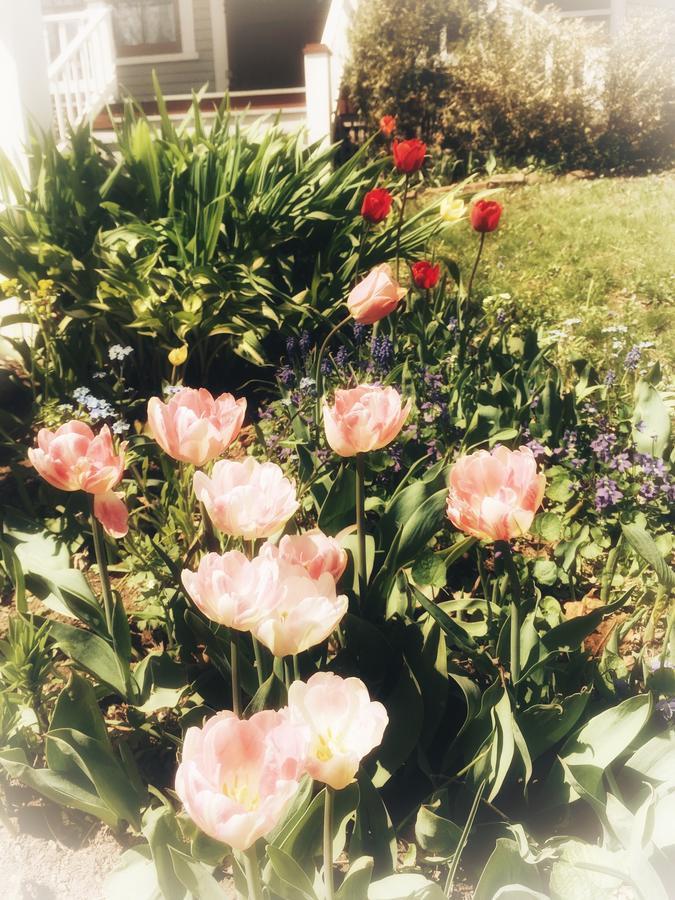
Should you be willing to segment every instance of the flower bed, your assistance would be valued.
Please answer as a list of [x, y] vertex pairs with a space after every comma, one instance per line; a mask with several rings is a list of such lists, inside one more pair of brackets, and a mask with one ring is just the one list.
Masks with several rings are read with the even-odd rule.
[[[468, 209], [453, 195], [422, 213], [424, 236], [405, 220], [407, 200], [423, 173], [425, 145], [397, 140], [388, 120], [376, 163], [352, 161], [340, 214], [348, 225], [340, 272], [320, 268], [315, 287], [329, 285], [336, 301], [317, 307], [312, 331], [292, 307], [278, 317], [279, 334], [260, 335], [261, 359], [275, 359], [277, 375], [240, 383], [214, 371], [193, 334], [179, 347], [162, 346], [164, 367], [144, 377], [145, 345], [112, 343], [116, 310], [97, 310], [109, 370], [68, 394], [76, 376], [61, 351], [62, 334], [72, 326], [72, 284], [22, 281], [40, 329], [31, 371], [36, 433], [5, 447], [12, 464], [0, 543], [8, 597], [16, 608], [0, 650], [0, 764], [2, 776], [136, 838], [109, 883], [109, 898], [149, 882], [156, 897], [217, 897], [225, 869], [243, 898], [450, 898], [466, 878], [476, 898], [553, 897], [606, 896], [666, 897], [673, 851], [673, 587], [668, 526], [674, 491], [668, 406], [658, 361], [627, 360], [621, 380], [581, 359], [562, 369], [542, 331], [484, 310], [473, 287], [483, 254], [508, 211], [492, 196], [476, 196]], [[458, 263], [441, 254], [447, 229], [471, 229], [473, 257]], [[240, 311], [216, 309], [210, 338], [228, 334]], [[197, 285], [204, 269], [197, 259], [184, 276]], [[285, 266], [279, 249], [266, 258], [270, 271]], [[214, 251], [220, 263], [240, 252], [229, 245]], [[153, 265], [151, 278], [174, 278]]]

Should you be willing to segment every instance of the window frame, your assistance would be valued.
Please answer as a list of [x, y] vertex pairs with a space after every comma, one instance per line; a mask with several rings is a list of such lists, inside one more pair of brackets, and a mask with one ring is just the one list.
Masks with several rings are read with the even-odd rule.
[[173, 0], [175, 6], [178, 30], [177, 40], [173, 42], [160, 44], [144, 44], [135, 46], [122, 52], [116, 47], [116, 57], [118, 65], [125, 66], [142, 64], [181, 61], [198, 59], [195, 41], [194, 0]]

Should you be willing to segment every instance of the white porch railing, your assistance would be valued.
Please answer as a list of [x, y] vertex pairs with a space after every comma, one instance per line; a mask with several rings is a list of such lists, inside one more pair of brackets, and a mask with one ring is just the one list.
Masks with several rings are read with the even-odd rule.
[[59, 142], [67, 139], [68, 125], [76, 125], [87, 120], [92, 121], [105, 104], [114, 99], [117, 89], [116, 67], [111, 8], [103, 4], [93, 4], [82, 10], [47, 15], [43, 17], [49, 63], [48, 70], [49, 85], [54, 111], [55, 128]]

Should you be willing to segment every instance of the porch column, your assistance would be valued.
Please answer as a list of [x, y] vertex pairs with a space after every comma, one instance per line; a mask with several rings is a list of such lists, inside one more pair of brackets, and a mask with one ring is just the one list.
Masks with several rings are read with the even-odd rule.
[[40, 129], [49, 130], [52, 126], [52, 109], [47, 72], [47, 58], [42, 17], [41, 0], [3, 0], [0, 4], [0, 116], [0, 146], [15, 162], [25, 168], [26, 162], [25, 147], [31, 122]]
[[318, 141], [330, 142], [332, 129], [332, 118], [334, 107], [333, 90], [331, 72], [331, 51], [325, 44], [309, 44], [304, 49], [304, 64], [308, 138], [310, 143]]

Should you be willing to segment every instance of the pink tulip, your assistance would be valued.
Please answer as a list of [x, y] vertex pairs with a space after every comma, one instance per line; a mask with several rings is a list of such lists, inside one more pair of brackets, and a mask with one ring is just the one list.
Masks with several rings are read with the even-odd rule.
[[157, 397], [151, 398], [148, 404], [148, 422], [153, 436], [162, 449], [173, 458], [199, 467], [221, 455], [240, 433], [246, 409], [246, 399], [236, 400], [230, 393], [224, 393], [215, 399], [209, 391], [203, 388], [199, 389], [183, 388], [171, 397], [166, 404]]
[[279, 466], [270, 462], [260, 463], [251, 456], [242, 461], [221, 460], [215, 464], [210, 477], [202, 472], [196, 472], [193, 481], [194, 490], [197, 497], [204, 505], [214, 525], [224, 533], [249, 540], [269, 537], [283, 527], [299, 506], [294, 485], [284, 474]]
[[485, 541], [508, 541], [527, 532], [542, 501], [546, 483], [545, 474], [538, 474], [535, 457], [529, 448], [521, 447], [516, 452], [500, 445], [491, 451], [480, 450], [457, 460], [450, 473], [447, 507], [448, 518], [458, 528], [468, 534]]
[[254, 636], [276, 656], [281, 657], [296, 654], [320, 643], [328, 637], [347, 612], [348, 600], [347, 595], [337, 595], [334, 577], [325, 572], [316, 579], [311, 578], [302, 566], [293, 565], [282, 560], [268, 558], [263, 561], [270, 567], [265, 590], [257, 592], [255, 601], [258, 614], [257, 620], [251, 629]]
[[115, 453], [110, 429], [106, 424], [97, 436], [87, 424], [76, 420], [60, 426], [55, 432], [45, 428], [39, 430], [37, 438], [38, 447], [29, 449], [28, 454], [29, 460], [41, 476], [53, 486], [66, 491], [82, 490], [94, 494], [103, 494], [113, 489], [121, 480], [124, 469], [124, 451], [127, 442], [122, 443], [119, 453]]
[[385, 263], [373, 268], [366, 277], [353, 288], [348, 297], [347, 304], [349, 311], [355, 320], [362, 324], [372, 324], [382, 319], [395, 310], [407, 291], [392, 278], [392, 271], [389, 265]]
[[372, 385], [362, 385], [352, 389], [336, 391], [333, 408], [325, 402], [323, 408], [326, 437], [329, 444], [336, 453], [344, 457], [351, 457], [357, 454], [383, 448], [397, 437], [411, 409], [411, 400], [402, 405], [400, 394], [392, 387], [379, 387]]
[[93, 511], [95, 516], [109, 535], [115, 538], [122, 538], [128, 533], [128, 511], [122, 495], [113, 491], [109, 491], [104, 494], [98, 494], [94, 495]]
[[256, 602], [256, 591], [264, 592], [271, 587], [269, 569], [260, 558], [250, 561], [241, 551], [233, 550], [223, 554], [209, 553], [202, 558], [196, 572], [182, 570], [182, 582], [188, 594], [197, 607], [211, 620], [232, 628], [248, 631], [257, 617]]
[[303, 534], [284, 535], [277, 546], [269, 542], [264, 545], [261, 551], [261, 556], [267, 556], [271, 558], [278, 558], [289, 563], [302, 566], [312, 579], [318, 579], [324, 572], [330, 574], [337, 583], [344, 572], [348, 561], [347, 553], [335, 538], [327, 536], [317, 529]]
[[304, 728], [308, 749], [304, 764], [307, 771], [313, 778], [337, 790], [343, 789], [354, 780], [362, 759], [381, 742], [388, 720], [387, 712], [381, 702], [371, 702], [366, 686], [358, 677], [343, 678], [331, 672], [318, 672], [305, 683], [297, 680], [291, 684], [288, 695], [288, 706], [284, 713], [290, 722]]
[[240, 851], [245, 851], [278, 824], [299, 787], [304, 746], [301, 732], [276, 711], [267, 710], [255, 714], [246, 720], [241, 720], [229, 711], [224, 711], [211, 718], [201, 727], [189, 727], [185, 735], [181, 762], [177, 770], [175, 788], [190, 818], [208, 835]]
[[111, 431], [106, 424], [97, 436], [87, 424], [77, 421], [72, 421], [61, 426], [53, 432], [45, 428], [39, 430], [37, 438], [38, 446], [28, 450], [28, 458], [40, 475], [51, 485], [65, 491], [81, 490], [94, 495], [94, 514], [110, 535], [122, 538], [127, 532], [127, 512], [122, 499], [112, 489], [120, 482], [124, 469], [124, 454], [126, 442], [121, 443], [118, 454], [114, 449]]

